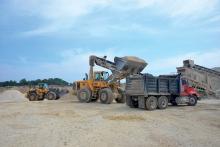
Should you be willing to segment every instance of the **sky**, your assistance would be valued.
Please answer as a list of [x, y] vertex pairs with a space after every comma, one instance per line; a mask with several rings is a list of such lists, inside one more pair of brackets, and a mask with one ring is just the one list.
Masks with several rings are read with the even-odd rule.
[[155, 75], [176, 73], [176, 67], [182, 66], [182, 60], [191, 59], [197, 64], [211, 68], [220, 66], [220, 0], [0, 0], [0, 81], [13, 80], [19, 80], [23, 78], [29, 80], [59, 77], [69, 82], [82, 79], [89, 68], [88, 58], [90, 55], [107, 56], [109, 60], [113, 60], [115, 56], [136, 56], [145, 60], [148, 64], [144, 71]]

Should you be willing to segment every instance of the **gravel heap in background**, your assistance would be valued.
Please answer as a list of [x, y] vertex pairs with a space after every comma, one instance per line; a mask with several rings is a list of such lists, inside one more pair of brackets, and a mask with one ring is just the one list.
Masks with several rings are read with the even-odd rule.
[[27, 101], [27, 99], [26, 99], [24, 94], [23, 94], [17, 90], [7, 90], [1, 93], [0, 94], [0, 101]]

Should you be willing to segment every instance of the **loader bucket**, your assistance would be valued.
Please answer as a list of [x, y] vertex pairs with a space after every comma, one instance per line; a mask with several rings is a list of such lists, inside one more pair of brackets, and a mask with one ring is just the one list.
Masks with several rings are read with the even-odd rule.
[[137, 57], [131, 56], [126, 56], [121, 58], [119, 57], [115, 57], [114, 60], [116, 67], [117, 70], [127, 76], [128, 75], [136, 74], [142, 72], [143, 70], [147, 65], [147, 64], [144, 60]]

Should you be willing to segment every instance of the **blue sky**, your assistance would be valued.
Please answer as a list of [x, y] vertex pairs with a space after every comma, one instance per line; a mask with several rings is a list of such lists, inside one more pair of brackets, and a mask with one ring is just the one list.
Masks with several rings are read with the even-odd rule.
[[146, 60], [149, 64], [145, 71], [157, 75], [175, 73], [177, 66], [182, 66], [182, 60], [187, 59], [193, 59], [198, 64], [210, 67], [220, 66], [220, 0], [27, 0], [0, 0], [0, 81], [11, 80], [20, 80], [21, 78], [32, 79], [55, 77], [59, 77], [71, 82], [78, 79], [82, 79], [85, 72], [88, 72], [88, 59], [89, 55], [94, 54], [100, 56], [107, 55], [110, 60], [115, 56], [124, 56], [131, 55], [140, 57]]

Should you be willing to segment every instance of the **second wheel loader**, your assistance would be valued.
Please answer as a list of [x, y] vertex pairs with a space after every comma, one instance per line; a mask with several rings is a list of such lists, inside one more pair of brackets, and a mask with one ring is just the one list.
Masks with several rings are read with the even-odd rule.
[[[121, 80], [127, 77], [128, 75], [140, 73], [146, 66], [147, 64], [145, 61], [136, 57], [116, 57], [114, 58], [114, 62], [112, 62], [106, 59], [106, 56], [102, 58], [95, 56], [90, 56], [89, 61], [90, 68], [89, 75], [89, 77], [86, 73], [86, 77], [81, 81], [77, 81], [73, 83], [73, 90], [75, 91], [78, 98], [80, 102], [84, 102], [88, 103], [91, 102], [96, 101], [99, 99], [101, 103], [106, 104], [110, 104], [114, 100], [118, 103], [125, 103], [126, 96], [124, 91], [121, 87], [120, 80]], [[110, 76], [109, 73], [105, 71], [93, 71], [93, 67], [96, 65], [105, 68], [111, 71], [112, 73]]]
[[39, 83], [37, 87], [32, 88], [26, 93], [26, 97], [30, 100], [28, 101], [40, 101], [46, 99], [51, 100], [55, 100], [59, 99], [59, 94], [54, 90], [56, 89], [49, 89], [47, 84], [45, 83]]

